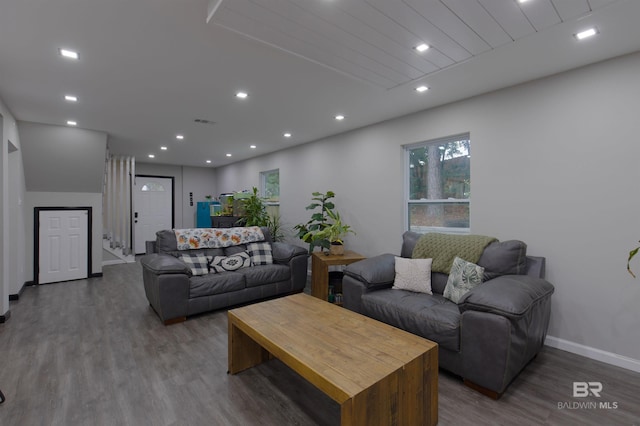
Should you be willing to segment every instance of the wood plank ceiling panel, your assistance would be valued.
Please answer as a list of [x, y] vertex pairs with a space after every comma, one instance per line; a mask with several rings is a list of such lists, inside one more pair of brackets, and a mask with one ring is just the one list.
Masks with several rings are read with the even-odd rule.
[[[422, 56], [417, 54], [410, 44], [400, 44], [391, 39], [381, 32], [374, 26], [369, 24], [358, 17], [349, 13], [340, 7], [326, 7], [326, 4], [315, 2], [299, 2], [299, 6], [341, 29], [346, 32], [374, 46], [408, 66], [412, 67], [412, 70], [405, 71], [414, 78], [436, 71], [439, 68]], [[419, 71], [419, 75], [414, 75], [415, 71]], [[368, 6], [367, 9], [372, 10]], [[386, 22], [393, 22], [389, 20]]]
[[551, 0], [562, 20], [563, 21], [567, 21], [578, 17], [590, 12], [591, 10], [587, 0]]
[[293, 54], [301, 56], [314, 62], [361, 80], [387, 89], [395, 87], [398, 83], [376, 73], [356, 63], [339, 56], [332, 51], [327, 51], [307, 42], [299, 40], [281, 29], [274, 28], [266, 25], [261, 21], [257, 21], [223, 5], [215, 14], [215, 23], [228, 29]]
[[[443, 2], [448, 8], [477, 34], [483, 40], [493, 48], [494, 48], [512, 41], [511, 37], [505, 32], [491, 15], [486, 10], [482, 5], [475, 0], [443, 0]], [[456, 35], [450, 32], [450, 35], [454, 36]]]
[[520, 4], [521, 8], [531, 23], [538, 32], [553, 25], [560, 23], [561, 21], [553, 5], [550, 0], [537, 0]]
[[[414, 47], [426, 41], [419, 37], [389, 17], [370, 5], [364, 0], [341, 0], [340, 7], [347, 13], [360, 19], [400, 45], [409, 47], [413, 50]], [[452, 59], [445, 55], [441, 52], [434, 48], [429, 50], [426, 54], [420, 55], [440, 69], [455, 63]]]
[[[376, 46], [346, 31], [334, 23], [321, 18], [297, 5], [297, 3], [286, 0], [251, 0], [247, 2], [267, 8], [274, 13], [288, 19], [281, 25], [290, 25], [304, 30], [298, 31], [298, 35], [303, 41], [305, 37], [314, 37], [316, 42], [320, 39], [326, 43], [323, 47], [328, 50], [333, 49], [346, 51], [347, 48], [352, 51], [351, 55], [355, 55], [354, 60], [376, 72], [399, 83], [403, 83], [422, 76], [423, 73], [381, 50]], [[241, 2], [246, 0], [233, 0]]]
[[[622, 1], [620, 0], [588, 0], [591, 10], [595, 10], [601, 8], [617, 1]], [[631, 0], [634, 1], [638, 1], [636, 0]]]
[[455, 62], [459, 62], [472, 57], [471, 53], [469, 52], [452, 39], [443, 31], [429, 21], [424, 19], [421, 15], [417, 14], [415, 10], [399, 0], [367, 0], [368, 3], [416, 35], [423, 41], [441, 52]]
[[533, 33], [535, 33], [535, 29], [528, 20], [516, 2], [512, 0], [479, 0], [482, 5], [486, 10], [510, 36], [514, 40], [524, 37]]
[[485, 41], [454, 13], [439, 0], [403, 0], [426, 20], [436, 26], [467, 51], [473, 55], [476, 55], [491, 49], [491, 46]]

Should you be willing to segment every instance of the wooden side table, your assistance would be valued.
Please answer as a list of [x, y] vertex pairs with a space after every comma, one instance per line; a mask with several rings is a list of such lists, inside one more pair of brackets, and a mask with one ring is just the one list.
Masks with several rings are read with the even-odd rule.
[[328, 268], [331, 265], [347, 265], [365, 259], [365, 257], [353, 251], [345, 250], [344, 255], [327, 255], [323, 252], [312, 252], [312, 272], [311, 295], [326, 301], [328, 300], [328, 283], [329, 279]]

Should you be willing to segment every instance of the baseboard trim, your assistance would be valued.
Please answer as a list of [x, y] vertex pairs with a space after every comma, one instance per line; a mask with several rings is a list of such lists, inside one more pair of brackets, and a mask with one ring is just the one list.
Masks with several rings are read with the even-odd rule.
[[89, 278], [96, 278], [103, 277], [103, 273], [101, 272], [97, 273], [94, 273], [90, 274]]
[[26, 286], [31, 285], [28, 283], [34, 284], [31, 282], [25, 282], [20, 289], [17, 294], [10, 294], [9, 297], [9, 301], [15, 301], [19, 300], [20, 296], [23, 292]]
[[11, 312], [9, 309], [4, 315], [0, 315], [0, 324], [4, 323], [9, 320], [9, 319], [11, 316]]
[[555, 348], [576, 354], [612, 365], [616, 366], [636, 372], [640, 372], [640, 360], [635, 359], [599, 349], [551, 336], [547, 336], [544, 345]]

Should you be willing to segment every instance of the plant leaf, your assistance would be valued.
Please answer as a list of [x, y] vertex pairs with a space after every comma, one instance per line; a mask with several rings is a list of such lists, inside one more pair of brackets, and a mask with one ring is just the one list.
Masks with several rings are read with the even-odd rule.
[[636, 276], [632, 271], [630, 267], [630, 263], [631, 261], [638, 252], [640, 249], [640, 247], [637, 247], [629, 252], [629, 255], [627, 265], [627, 269], [630, 274], [635, 278], [636, 278]]

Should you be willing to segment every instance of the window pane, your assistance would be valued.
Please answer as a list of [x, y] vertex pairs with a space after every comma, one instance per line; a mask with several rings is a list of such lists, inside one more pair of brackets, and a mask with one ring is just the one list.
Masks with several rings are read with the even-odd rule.
[[148, 182], [150, 183], [146, 183], [141, 187], [141, 191], [153, 191], [157, 192], [160, 191], [160, 192], [165, 190], [164, 186], [161, 184], [153, 182]]
[[468, 134], [460, 136], [438, 140], [407, 148], [408, 162], [408, 198], [407, 203], [409, 229], [416, 232], [439, 231], [448, 231], [468, 232], [469, 224], [470, 172], [470, 140]]
[[435, 231], [435, 228], [469, 228], [469, 203], [464, 201], [459, 202], [449, 202], [409, 203], [409, 230], [422, 233], [429, 231]]
[[262, 186], [261, 191], [264, 199], [268, 202], [279, 202], [279, 169], [271, 170], [272, 171], [261, 172], [261, 180]]
[[409, 150], [409, 200], [432, 199], [468, 199], [470, 195], [470, 140], [462, 140], [437, 144], [432, 144], [415, 148]]

